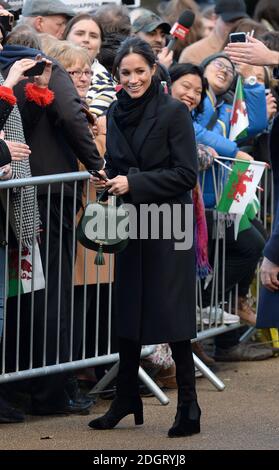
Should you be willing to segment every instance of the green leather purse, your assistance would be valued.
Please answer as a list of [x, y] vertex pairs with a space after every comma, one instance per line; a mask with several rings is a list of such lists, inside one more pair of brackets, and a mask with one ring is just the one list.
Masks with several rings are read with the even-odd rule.
[[[120, 197], [108, 195], [108, 189], [105, 189], [97, 198], [96, 202], [90, 202], [85, 206], [83, 214], [77, 226], [77, 238], [84, 247], [97, 252], [94, 263], [97, 265], [104, 265], [105, 261], [103, 253], [118, 253], [125, 249], [129, 241], [129, 213], [124, 205], [123, 199]], [[103, 200], [108, 196], [108, 200]]]

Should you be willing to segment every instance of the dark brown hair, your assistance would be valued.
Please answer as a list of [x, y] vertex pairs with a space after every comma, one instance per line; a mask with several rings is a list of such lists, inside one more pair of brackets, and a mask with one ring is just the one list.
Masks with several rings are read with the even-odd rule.
[[133, 53], [141, 55], [151, 69], [155, 65], [156, 61], [156, 58], [153, 51], [151, 47], [147, 42], [143, 40], [138, 37], [132, 37], [126, 39], [121, 45], [119, 49], [115, 58], [112, 70], [113, 76], [118, 79], [118, 70], [120, 65], [123, 58]]
[[83, 20], [91, 20], [96, 23], [99, 28], [100, 32], [101, 40], [102, 42], [104, 39], [104, 35], [102, 27], [100, 23], [99, 19], [92, 15], [85, 13], [81, 13], [81, 14], [74, 16], [67, 24], [63, 34], [63, 38], [61, 38], [66, 40], [66, 39], [74, 25]]

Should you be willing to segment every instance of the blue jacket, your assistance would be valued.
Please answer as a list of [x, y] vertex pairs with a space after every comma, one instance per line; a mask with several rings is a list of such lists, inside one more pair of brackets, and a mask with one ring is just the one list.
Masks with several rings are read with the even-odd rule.
[[[204, 101], [204, 111], [195, 116], [193, 120], [197, 143], [201, 143], [213, 147], [220, 156], [234, 158], [239, 150], [238, 144], [229, 140], [228, 138], [230, 130], [230, 120], [232, 108], [232, 104], [229, 104], [223, 101], [217, 103], [216, 106], [214, 95], [209, 91]], [[254, 136], [264, 130], [268, 124], [268, 119], [266, 109], [266, 102], [264, 85], [259, 84], [253, 85], [244, 85], [244, 92], [249, 120], [249, 126], [247, 130], [247, 137]], [[206, 172], [203, 188], [205, 207], [214, 207], [215, 203], [215, 198], [212, 173], [212, 168]], [[211, 131], [206, 128], [214, 113], [216, 108], [218, 112], [218, 118]], [[218, 170], [218, 163], [214, 166], [216, 174]]]

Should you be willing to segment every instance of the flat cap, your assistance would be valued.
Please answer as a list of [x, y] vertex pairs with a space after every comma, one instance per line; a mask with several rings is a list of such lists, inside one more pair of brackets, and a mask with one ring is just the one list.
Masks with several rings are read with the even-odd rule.
[[67, 17], [71, 17], [75, 16], [75, 12], [64, 3], [60, 0], [25, 0], [22, 9], [22, 16], [27, 17], [43, 16], [62, 15]]

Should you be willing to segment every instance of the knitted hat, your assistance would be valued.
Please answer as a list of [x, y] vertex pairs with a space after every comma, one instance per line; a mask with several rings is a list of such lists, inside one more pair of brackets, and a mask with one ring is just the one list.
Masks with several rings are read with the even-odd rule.
[[205, 58], [199, 65], [205, 69], [210, 63], [216, 59], [220, 58], [224, 58], [230, 62], [234, 71], [235, 71], [235, 66], [231, 60], [228, 55], [223, 52], [219, 52], [211, 55]]

